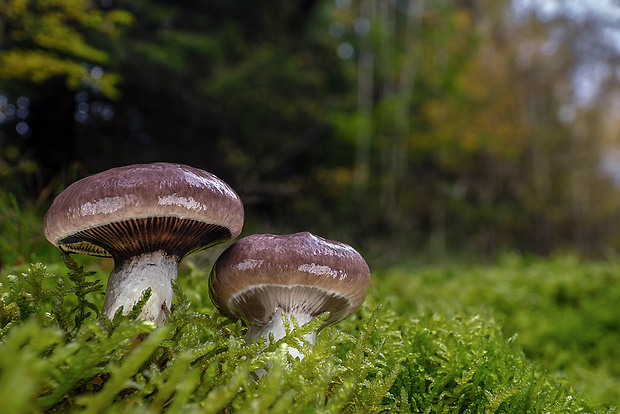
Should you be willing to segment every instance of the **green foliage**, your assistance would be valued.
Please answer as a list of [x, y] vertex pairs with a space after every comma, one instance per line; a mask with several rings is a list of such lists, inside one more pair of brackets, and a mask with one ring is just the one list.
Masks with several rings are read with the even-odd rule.
[[[86, 296], [101, 289], [102, 287], [98, 280], [92, 281], [87, 281], [86, 278], [95, 274], [95, 272], [85, 272], [83, 268], [78, 265], [69, 255], [63, 254], [63, 261], [69, 270], [68, 277], [73, 284], [71, 288], [67, 289], [67, 293], [74, 293], [77, 300], [77, 304], [68, 313], [75, 313], [75, 320], [74, 331], [78, 331], [84, 320], [90, 316], [90, 312], [87, 309], [94, 311], [96, 316], [99, 316], [99, 310], [95, 304], [87, 299]], [[60, 299], [65, 295], [62, 291], [64, 283], [57, 285], [57, 298]], [[135, 307], [143, 308], [145, 301], [138, 301]], [[130, 314], [131, 318], [136, 319], [137, 315]], [[55, 312], [60, 313], [60, 308]], [[57, 300], [57, 304], [62, 302]]]
[[19, 206], [16, 196], [13, 194], [2, 194], [0, 197], [0, 217], [4, 218], [0, 222], [0, 251], [2, 251], [2, 255], [0, 255], [0, 267], [13, 265], [17, 263], [23, 263], [29, 261], [31, 256], [33, 245], [40, 236], [41, 221], [34, 212], [29, 209], [25, 210]]
[[[5, 334], [14, 323], [35, 319], [43, 327], [54, 326], [61, 329], [70, 340], [79, 332], [84, 321], [90, 317], [92, 311], [99, 317], [98, 307], [86, 296], [100, 290], [102, 286], [97, 280], [93, 281], [86, 280], [95, 272], [86, 272], [68, 256], [62, 257], [69, 270], [67, 277], [69, 285], [65, 279], [47, 271], [46, 267], [40, 264], [34, 264], [27, 271], [19, 276], [12, 275], [8, 276], [9, 291], [1, 297], [0, 308], [0, 319], [1, 329], [0, 333]], [[56, 283], [53, 288], [49, 285], [54, 279]]]
[[65, 76], [67, 85], [72, 89], [77, 89], [85, 83], [110, 98], [118, 97], [117, 83], [121, 80], [117, 74], [105, 73], [100, 76], [90, 77], [83, 64], [105, 64], [108, 60], [108, 53], [92, 45], [94, 34], [87, 39], [83, 32], [90, 30], [112, 38], [119, 36], [120, 27], [132, 23], [132, 15], [125, 11], [116, 10], [109, 12], [98, 10], [89, 2], [82, 0], [55, 0], [51, 1], [29, 0], [1, 0], [0, 5], [3, 14], [0, 29], [0, 44], [3, 50], [0, 60], [0, 81], [23, 80], [39, 84], [55, 76]]
[[528, 357], [541, 363], [549, 370], [562, 373], [595, 401], [610, 404], [620, 400], [619, 366], [611, 361], [619, 360], [620, 321], [616, 306], [620, 300], [620, 283], [618, 273], [618, 258], [614, 256], [605, 261], [585, 261], [567, 254], [547, 259], [524, 257], [514, 254], [503, 254], [494, 266], [453, 264], [422, 266], [412, 272], [412, 265], [393, 269], [384, 274], [375, 274], [375, 282], [388, 304], [398, 312], [433, 313], [444, 313], [452, 309], [464, 308], [471, 312], [492, 312], [501, 322], [503, 333], [523, 348]]
[[439, 315], [428, 317], [422, 322], [424, 329], [408, 329], [403, 331], [407, 360], [407, 371], [401, 380], [409, 393], [412, 407], [432, 406], [434, 412], [555, 412], [554, 407], [561, 405], [575, 413], [583, 410], [561, 385], [536, 376], [535, 370], [527, 361], [514, 341], [496, 341], [501, 336], [496, 327], [485, 322], [477, 315], [469, 317], [457, 314], [450, 317]]
[[[150, 323], [134, 319], [149, 296], [148, 290], [128, 316], [117, 315], [112, 321], [97, 321], [101, 285], [92, 279], [93, 274], [66, 257], [67, 277], [49, 273], [44, 265], [32, 265], [28, 271], [18, 276], [9, 276], [1, 297], [2, 341], [0, 345], [0, 386], [0, 406], [3, 412], [94, 412], [187, 413], [250, 412], [271, 413], [402, 412], [591, 412], [592, 408], [566, 384], [541, 371], [526, 359], [515, 339], [505, 340], [498, 326], [490, 316], [458, 311], [415, 316], [409, 312], [399, 313], [386, 306], [372, 304], [390, 300], [374, 296], [355, 315], [336, 326], [327, 327], [320, 332], [313, 348], [303, 337], [329, 317], [327, 313], [300, 327], [295, 320], [286, 326], [287, 335], [278, 341], [268, 342], [262, 338], [250, 344], [244, 344], [245, 329], [240, 322], [232, 323], [207, 303], [205, 311], [196, 312], [179, 285], [173, 282], [175, 299], [166, 325], [156, 328]], [[193, 298], [207, 292], [206, 280], [191, 282]], [[305, 356], [302, 360], [292, 358], [287, 347], [299, 349]], [[259, 379], [253, 372], [258, 369], [266, 369], [266, 375]], [[21, 384], [17, 391], [7, 384]]]

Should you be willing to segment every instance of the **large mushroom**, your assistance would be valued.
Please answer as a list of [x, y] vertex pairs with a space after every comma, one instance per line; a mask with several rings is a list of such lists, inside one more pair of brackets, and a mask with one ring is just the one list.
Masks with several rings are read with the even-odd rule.
[[146, 288], [151, 288], [151, 296], [139, 317], [159, 325], [164, 324], [173, 296], [171, 281], [176, 278], [180, 261], [187, 255], [233, 239], [238, 236], [243, 225], [244, 213], [241, 200], [232, 188], [213, 174], [186, 165], [166, 163], [155, 163], [118, 167], [87, 177], [72, 184], [56, 197], [45, 216], [44, 226], [47, 239], [65, 253], [75, 253], [114, 258], [114, 267], [108, 280], [102, 314], [112, 319], [120, 305], [127, 314]]
[[[329, 311], [330, 315], [321, 328], [338, 322], [350, 316], [364, 301], [370, 281], [369, 267], [363, 258], [354, 248], [341, 242], [331, 241], [307, 232], [286, 235], [256, 234], [242, 238], [227, 248], [216, 260], [209, 278], [209, 290], [213, 303], [220, 312], [232, 319], [243, 319], [248, 326], [246, 339], [248, 343], [261, 336], [268, 338], [271, 332], [276, 341], [285, 335], [283, 315], [290, 321], [293, 315], [299, 325], [304, 325], [323, 312]], [[315, 344], [316, 332], [312, 332], [305, 337], [311, 344]], [[291, 355], [303, 357], [299, 351], [289, 348]]]

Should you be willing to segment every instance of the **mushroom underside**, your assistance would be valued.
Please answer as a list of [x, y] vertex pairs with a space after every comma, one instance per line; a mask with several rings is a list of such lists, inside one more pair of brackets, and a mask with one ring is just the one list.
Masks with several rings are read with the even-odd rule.
[[229, 302], [228, 307], [236, 318], [244, 319], [248, 324], [260, 326], [268, 324], [276, 311], [283, 311], [288, 314], [303, 314], [314, 317], [327, 311], [331, 312], [329, 318], [325, 321], [324, 326], [336, 323], [350, 315], [353, 310], [353, 303], [347, 296], [326, 290], [315, 286], [262, 284], [251, 287], [240, 292], [232, 297]]
[[105, 257], [125, 258], [133, 256], [138, 252], [164, 251], [170, 255], [174, 255], [181, 258], [191, 253], [203, 250], [231, 239], [231, 233], [228, 228], [215, 224], [190, 219], [171, 216], [157, 217], [135, 218], [105, 224], [78, 231], [60, 240], [58, 244], [60, 249], [67, 253], [77, 253]]

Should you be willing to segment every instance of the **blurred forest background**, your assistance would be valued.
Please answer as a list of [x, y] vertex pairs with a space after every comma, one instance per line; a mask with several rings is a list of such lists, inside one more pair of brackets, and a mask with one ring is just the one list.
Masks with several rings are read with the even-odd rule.
[[0, 0], [0, 187], [4, 215], [12, 205], [44, 211], [57, 193], [76, 179], [119, 165], [159, 161], [181, 162], [211, 171], [233, 186], [246, 204], [247, 232], [309, 231], [348, 242], [389, 262], [410, 253], [440, 255], [462, 250], [491, 257], [504, 249], [546, 254], [563, 249], [596, 256], [620, 248], [620, 73], [616, 65], [620, 55], [620, 12], [605, 2], [529, 2], [525, 0], [305, 0], [291, 1], [49, 0]]

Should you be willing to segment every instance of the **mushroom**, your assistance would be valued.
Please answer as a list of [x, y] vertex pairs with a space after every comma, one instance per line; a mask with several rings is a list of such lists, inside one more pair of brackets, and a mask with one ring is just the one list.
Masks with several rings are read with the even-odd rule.
[[108, 280], [102, 314], [112, 319], [121, 305], [125, 314], [129, 312], [145, 290], [151, 287], [151, 295], [138, 318], [164, 324], [173, 296], [171, 281], [176, 279], [179, 262], [187, 255], [233, 239], [240, 234], [244, 218], [243, 206], [239, 197], [231, 187], [213, 174], [186, 165], [166, 163], [132, 165], [115, 168], [84, 178], [72, 184], [56, 197], [45, 216], [44, 225], [46, 238], [65, 253], [75, 253], [114, 258], [114, 267]]
[[[248, 326], [246, 344], [263, 335], [268, 339], [271, 332], [275, 341], [286, 335], [282, 315], [290, 321], [293, 315], [300, 326], [306, 324], [321, 313], [329, 311], [329, 316], [320, 328], [339, 322], [354, 313], [363, 302], [368, 289], [370, 278], [369, 267], [363, 258], [354, 248], [341, 242], [331, 241], [307, 232], [286, 235], [256, 234], [242, 238], [227, 248], [218, 258], [213, 266], [209, 281], [209, 292], [214, 305], [224, 315], [234, 320], [241, 318]], [[305, 336], [313, 346], [316, 339], [316, 330]], [[290, 355], [303, 358], [302, 354], [297, 350], [289, 348]]]

